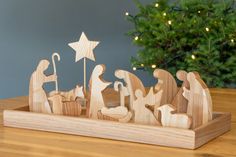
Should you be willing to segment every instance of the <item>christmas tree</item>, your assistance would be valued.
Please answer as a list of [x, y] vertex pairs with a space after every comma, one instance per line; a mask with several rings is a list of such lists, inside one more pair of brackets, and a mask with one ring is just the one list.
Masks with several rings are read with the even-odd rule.
[[133, 42], [141, 48], [136, 56], [131, 59], [132, 65], [134, 70], [138, 69], [145, 70], [152, 72], [156, 68], [162, 68], [171, 72], [174, 76], [178, 70], [195, 71], [199, 72], [202, 77], [210, 87], [223, 87], [234, 86], [236, 82], [236, 13], [234, 0], [181, 0], [173, 2], [174, 1], [162, 0], [154, 1], [152, 4], [146, 5], [141, 4], [138, 0], [134, 0], [140, 12], [137, 15], [133, 15], [126, 13], [128, 20], [134, 24], [134, 29], [127, 33], [133, 38]]

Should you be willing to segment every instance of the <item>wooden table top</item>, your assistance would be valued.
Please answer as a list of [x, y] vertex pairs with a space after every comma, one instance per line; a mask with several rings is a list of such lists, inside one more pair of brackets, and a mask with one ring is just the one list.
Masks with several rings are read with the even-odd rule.
[[[74, 157], [82, 156], [89, 157], [93, 156], [100, 157], [123, 157], [130, 156], [141, 157], [145, 156], [156, 157], [162, 156], [169, 157], [167, 156], [184, 157], [222, 157], [220, 156], [236, 157], [236, 89], [211, 89], [212, 98], [213, 98], [214, 111], [231, 112], [232, 116], [232, 130], [196, 150], [190, 150], [162, 147], [150, 145], [117, 141], [102, 139], [78, 136], [61, 134], [20, 129], [4, 127], [2, 125], [2, 111], [5, 109], [12, 109], [24, 106], [27, 104], [27, 97], [19, 97], [1, 100], [0, 101], [0, 156], [3, 157], [27, 157], [25, 156], [34, 157]], [[118, 99], [111, 92], [106, 92], [106, 98]]]

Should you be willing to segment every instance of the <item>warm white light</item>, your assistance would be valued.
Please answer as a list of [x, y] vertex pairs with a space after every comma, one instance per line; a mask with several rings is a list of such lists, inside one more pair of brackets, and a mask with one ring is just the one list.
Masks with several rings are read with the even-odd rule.
[[202, 11], [198, 11], [199, 15], [201, 12]]
[[210, 29], [207, 27], [205, 29], [208, 33]]
[[163, 15], [164, 16], [168, 15], [164, 12]]
[[231, 39], [231, 42], [234, 43], [234, 39]]
[[191, 55], [191, 57], [194, 61], [196, 59], [195, 55]]
[[171, 25], [172, 23], [171, 19], [170, 21], [169, 19], [168, 24]]
[[137, 41], [139, 38], [137, 35], [134, 39]]
[[129, 12], [126, 12], [125, 15], [128, 16], [129, 16]]
[[154, 64], [151, 66], [154, 70], [156, 67], [156, 65]]
[[159, 7], [159, 4], [157, 3], [156, 2], [155, 7]]
[[136, 71], [138, 69], [135, 67], [133, 67], [133, 71]]
[[141, 64], [141, 67], [144, 67], [144, 64]]

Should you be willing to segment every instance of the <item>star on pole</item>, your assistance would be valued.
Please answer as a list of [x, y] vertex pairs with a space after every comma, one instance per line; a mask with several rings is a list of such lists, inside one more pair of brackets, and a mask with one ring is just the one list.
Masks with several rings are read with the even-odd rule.
[[84, 32], [83, 31], [80, 37], [79, 41], [67, 44], [71, 47], [71, 48], [75, 50], [76, 54], [75, 62], [77, 62], [82, 59], [84, 59], [84, 92], [86, 95], [86, 86], [87, 88], [86, 83], [86, 58], [91, 60], [95, 61], [95, 59], [94, 55], [93, 50], [99, 43], [98, 41], [89, 41]]
[[75, 62], [77, 62], [82, 59], [85, 58], [87, 58], [91, 60], [95, 61], [95, 59], [94, 55], [93, 50], [99, 43], [98, 41], [89, 41], [84, 32], [83, 31], [80, 37], [79, 41], [67, 44], [70, 46], [70, 47], [76, 51], [76, 55]]

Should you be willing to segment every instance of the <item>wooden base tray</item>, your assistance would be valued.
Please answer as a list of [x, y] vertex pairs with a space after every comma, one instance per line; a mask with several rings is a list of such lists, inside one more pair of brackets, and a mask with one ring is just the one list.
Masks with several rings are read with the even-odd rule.
[[213, 120], [206, 124], [200, 127], [193, 130], [187, 130], [175, 128], [171, 128], [156, 126], [141, 125], [129, 123], [122, 123], [110, 121], [95, 120], [84, 118], [61, 116], [36, 113], [29, 112], [28, 107], [12, 110], [5, 110], [3, 114], [4, 122], [4, 126], [37, 130], [53, 132], [69, 134], [103, 138], [141, 143], [180, 148], [195, 149], [203, 145], [209, 141], [217, 137], [230, 130], [231, 124], [231, 113], [214, 113]]

